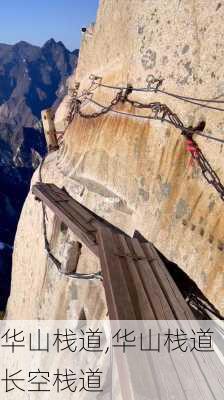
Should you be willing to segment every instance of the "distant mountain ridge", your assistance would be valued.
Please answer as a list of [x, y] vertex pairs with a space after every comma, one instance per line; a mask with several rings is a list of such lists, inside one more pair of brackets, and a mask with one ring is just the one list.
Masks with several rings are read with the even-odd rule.
[[[11, 45], [0, 43], [0, 242], [12, 245], [19, 215], [25, 198], [28, 191], [31, 177], [46, 149], [45, 141], [40, 120], [41, 110], [58, 104], [65, 94], [67, 77], [72, 74], [77, 63], [79, 50], [69, 51], [61, 41], [57, 42], [53, 39], [49, 39], [42, 47], [35, 46], [23, 41]], [[0, 248], [0, 266], [2, 253]], [[1, 302], [1, 289], [0, 291], [0, 304]]]
[[66, 79], [72, 72], [77, 62], [78, 54], [78, 50], [71, 52], [65, 48], [62, 42], [56, 42], [52, 38], [41, 47], [34, 46], [22, 41], [14, 45], [10, 45], [0, 44], [0, 122], [13, 123], [25, 126], [32, 126], [39, 120], [41, 110], [52, 105], [58, 98], [64, 96], [63, 87]]

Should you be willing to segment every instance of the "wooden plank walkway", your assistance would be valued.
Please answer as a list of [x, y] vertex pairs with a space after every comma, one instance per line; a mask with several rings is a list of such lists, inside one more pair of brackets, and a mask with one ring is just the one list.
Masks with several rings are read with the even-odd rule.
[[96, 255], [98, 255], [98, 247], [96, 241], [96, 234], [97, 230], [91, 223], [94, 219], [92, 215], [82, 206], [72, 198], [64, 191], [60, 189], [54, 184], [47, 184], [39, 183], [34, 185], [32, 191], [36, 198], [40, 200], [52, 210], [61, 222], [63, 222], [72, 232], [76, 234], [83, 243]]
[[125, 234], [115, 227], [97, 216], [79, 203], [63, 190], [52, 184], [37, 183], [32, 189], [33, 194], [53, 211], [60, 221], [67, 225], [76, 235], [82, 243], [88, 247], [100, 260], [110, 320], [151, 320], [194, 319], [193, 314], [159, 256], [156, 250], [152, 244], [148, 242], [142, 242], [136, 238], [132, 238]]
[[[169, 320], [171, 325], [176, 322], [182, 326], [183, 320], [190, 326], [194, 316], [157, 252], [152, 244], [140, 238], [132, 238], [99, 217], [72, 198], [63, 190], [52, 184], [39, 183], [33, 186], [32, 191], [36, 198], [41, 201], [53, 211], [60, 221], [67, 225], [74, 232], [81, 242], [89, 248], [100, 260], [104, 286], [110, 320], [125, 321], [154, 320], [158, 326], [162, 319], [168, 327]], [[142, 353], [141, 360], [141, 373], [137, 375], [137, 386], [141, 388], [143, 398], [148, 398], [149, 392], [152, 399], [205, 400], [220, 400], [224, 398], [224, 388], [222, 381], [223, 368], [215, 354], [206, 354], [202, 356], [196, 353], [192, 353], [187, 357], [177, 358], [174, 353], [159, 356], [152, 352], [148, 355]], [[134, 393], [133, 383], [136, 379], [135, 360], [130, 353], [126, 359], [120, 356], [116, 357], [123, 399], [137, 400], [139, 396]], [[148, 386], [143, 385], [147, 382]]]
[[88, 247], [92, 252], [100, 258], [103, 278], [110, 319], [126, 320], [151, 320], [194, 319], [194, 316], [172, 278], [171, 277], [153, 245], [148, 242], [142, 242], [136, 238], [132, 238], [125, 234], [115, 227], [104, 221], [76, 201], [63, 190], [52, 184], [38, 183], [32, 187], [33, 194], [53, 211], [60, 221], [67, 225], [76, 235], [82, 243]]

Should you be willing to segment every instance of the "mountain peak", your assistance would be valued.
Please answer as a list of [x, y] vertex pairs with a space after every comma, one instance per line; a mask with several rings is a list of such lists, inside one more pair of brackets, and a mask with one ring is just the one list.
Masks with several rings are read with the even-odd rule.
[[49, 39], [43, 46], [43, 48], [47, 48], [48, 49], [52, 48], [59, 47], [65, 51], [68, 52], [66, 51], [73, 53], [68, 49], [67, 48], [62, 41], [57, 41], [53, 38]]
[[54, 38], [50, 38], [50, 39], [46, 41], [46, 43], [42, 46], [45, 47], [51, 47], [56, 45], [57, 44]]
[[18, 42], [13, 46], [18, 47], [27, 47], [32, 45], [27, 42], [22, 40]]

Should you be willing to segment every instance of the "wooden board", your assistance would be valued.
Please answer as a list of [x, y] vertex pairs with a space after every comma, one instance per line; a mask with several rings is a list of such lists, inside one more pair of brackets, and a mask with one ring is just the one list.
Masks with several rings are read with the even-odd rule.
[[[103, 220], [81, 205], [64, 191], [51, 184], [37, 183], [32, 190], [34, 195], [53, 211], [59, 220], [68, 226], [78, 237], [100, 260], [109, 315], [110, 319], [116, 322], [131, 320], [138, 326], [140, 320], [154, 320], [158, 326], [164, 321], [165, 326], [183, 326], [181, 320], [185, 320], [187, 324], [191, 324], [194, 316], [156, 250], [152, 244], [139, 238], [132, 238], [107, 222]], [[147, 387], [143, 387], [145, 382], [149, 383], [151, 397], [155, 399], [202, 400], [218, 400], [224, 397], [224, 387], [221, 380], [221, 373], [218, 368], [218, 363], [215, 354], [201, 357], [196, 353], [191, 353], [187, 359], [183, 357], [177, 358], [174, 353], [157, 355], [153, 352], [148, 354], [142, 354], [141, 363], [141, 374], [136, 374], [135, 367], [135, 357], [130, 353], [126, 358], [116, 355], [118, 369], [121, 385], [123, 399], [137, 400], [139, 398], [134, 391], [133, 383], [141, 389], [143, 397], [147, 399]], [[121, 384], [126, 381], [126, 385]]]
[[131, 238], [112, 225], [98, 217], [71, 197], [67, 192], [53, 184], [38, 183], [32, 187], [33, 194], [54, 212], [58, 219], [70, 228], [86, 246], [96, 255], [100, 258], [110, 318], [113, 319], [143, 320], [150, 319], [148, 320], [195, 319], [190, 309], [152, 244], [148, 242], [141, 241], [136, 238]]
[[[91, 225], [87, 221], [87, 216], [85, 212], [85, 219], [83, 216], [84, 210], [79, 203], [75, 204], [76, 206], [76, 211], [74, 211], [74, 203], [72, 208], [69, 204], [71, 201], [77, 203], [67, 193], [62, 190], [58, 189], [55, 185], [39, 183], [33, 186], [32, 191], [36, 198], [40, 200], [54, 212], [60, 220], [62, 222], [77, 235], [80, 240], [96, 255], [98, 256], [98, 247], [96, 241], [96, 229]], [[90, 220], [90, 214], [89, 217]]]

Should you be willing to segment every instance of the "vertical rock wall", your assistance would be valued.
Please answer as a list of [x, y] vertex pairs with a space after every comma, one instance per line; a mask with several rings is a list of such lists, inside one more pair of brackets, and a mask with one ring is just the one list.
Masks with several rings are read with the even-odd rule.
[[[93, 119], [86, 119], [76, 116], [66, 131], [64, 143], [55, 160], [49, 160], [47, 177], [48, 181], [65, 186], [73, 196], [95, 212], [132, 235], [136, 229], [153, 242], [166, 257], [175, 262], [194, 279], [201, 289], [220, 310], [224, 312], [224, 258], [223, 203], [216, 191], [206, 182], [198, 168], [187, 166], [189, 160], [184, 139], [178, 130], [158, 121], [146, 121], [136, 118], [111, 114]], [[164, 78], [163, 88], [168, 91], [194, 97], [217, 99], [223, 99], [224, 84], [223, 53], [224, 30], [223, 26], [224, 6], [219, 1], [195, 0], [159, 0], [101, 0], [96, 23], [91, 34], [86, 33], [83, 38], [80, 58], [76, 74], [70, 80], [71, 88], [77, 80], [80, 84], [80, 92], [89, 87], [89, 74], [101, 75], [104, 83], [125, 85], [129, 83], [137, 87], [145, 87], [148, 75]], [[27, 201], [19, 224], [14, 257], [13, 287], [8, 316], [15, 314], [19, 279], [23, 274], [24, 316], [27, 312], [29, 293], [38, 293], [43, 282], [43, 276], [26, 286], [27, 272], [39, 268], [46, 269], [44, 256], [37, 261], [31, 260], [31, 245], [21, 232], [28, 233], [29, 229], [24, 223], [29, 220], [35, 230], [40, 230], [39, 212], [30, 195]], [[224, 139], [223, 113], [207, 109], [156, 93], [133, 93], [131, 98], [146, 102], [159, 101], [167, 104], [182, 120], [186, 126], [196, 126], [202, 119], [206, 124], [205, 131]], [[223, 160], [223, 145], [200, 137], [194, 137], [220, 178], [224, 183]], [[116, 91], [98, 87], [93, 94], [93, 99], [106, 105], [114, 98]], [[58, 127], [64, 124], [67, 111], [68, 97], [57, 110], [56, 123]], [[142, 113], [125, 104], [117, 106], [117, 110], [135, 113]], [[97, 107], [90, 103], [85, 106], [85, 112], [99, 111]], [[34, 243], [34, 249], [37, 259], [41, 249]], [[88, 256], [86, 256], [86, 268], [88, 268]], [[60, 293], [66, 293], [62, 285]], [[67, 297], [66, 302], [68, 308], [70, 301]], [[45, 288], [49, 300], [50, 292]]]

